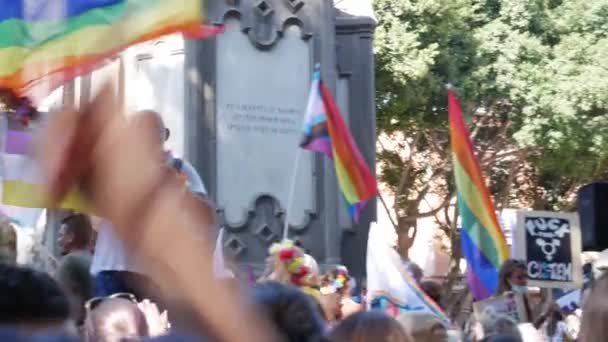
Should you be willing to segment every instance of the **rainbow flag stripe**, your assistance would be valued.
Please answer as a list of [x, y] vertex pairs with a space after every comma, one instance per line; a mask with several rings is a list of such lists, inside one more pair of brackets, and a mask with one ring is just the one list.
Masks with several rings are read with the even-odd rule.
[[[50, 205], [38, 164], [29, 154], [33, 137], [33, 130], [18, 123], [9, 124], [4, 136], [4, 152], [0, 155], [2, 164], [2, 205], [7, 207], [34, 208], [48, 208]], [[64, 209], [69, 209], [87, 213], [93, 213], [92, 208], [81, 194], [76, 191], [71, 191], [66, 196], [56, 207]], [[12, 216], [11, 212], [4, 210], [5, 215]]]
[[50, 88], [56, 87], [70, 79], [88, 72], [101, 65], [105, 59], [134, 44], [176, 32], [182, 32], [194, 36], [200, 34], [203, 21], [203, 0], [61, 0], [22, 1], [16, 0], [0, 0], [0, 88], [9, 88], [19, 95], [27, 95], [28, 90], [40, 82], [51, 80]]
[[509, 256], [509, 251], [506, 240], [499, 224], [489, 190], [486, 185], [478, 162], [474, 154], [473, 146], [463, 118], [458, 100], [451, 89], [448, 92], [448, 105], [452, 151], [455, 177], [457, 190], [457, 200], [462, 221], [461, 240], [463, 254], [468, 264], [467, 278], [473, 294], [477, 300], [483, 299], [494, 295], [498, 284], [498, 275], [501, 265]]
[[319, 70], [316, 70], [313, 77], [303, 130], [304, 137], [300, 146], [305, 149], [321, 152], [334, 161], [334, 165], [341, 190], [349, 207], [349, 213], [355, 222], [359, 221], [360, 213], [367, 202], [378, 194], [378, 190], [376, 180], [356, 145], [344, 120], [333, 98], [321, 79]]

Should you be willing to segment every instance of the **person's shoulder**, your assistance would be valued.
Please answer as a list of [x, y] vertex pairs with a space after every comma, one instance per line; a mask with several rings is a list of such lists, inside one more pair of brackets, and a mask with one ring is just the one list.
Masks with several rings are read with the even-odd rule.
[[188, 179], [189, 183], [190, 191], [201, 194], [206, 195], [207, 193], [205, 186], [197, 171], [191, 163], [184, 159], [182, 159], [182, 171]]

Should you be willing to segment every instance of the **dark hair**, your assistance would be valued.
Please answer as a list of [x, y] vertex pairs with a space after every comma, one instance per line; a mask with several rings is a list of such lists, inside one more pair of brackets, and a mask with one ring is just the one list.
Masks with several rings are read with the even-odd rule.
[[395, 319], [380, 311], [372, 310], [373, 311], [360, 312], [350, 316], [339, 324], [329, 335], [329, 340], [333, 342], [348, 342], [352, 341], [365, 342], [381, 342], [385, 341], [398, 342], [409, 342], [414, 340], [407, 334], [403, 328]]
[[69, 315], [69, 305], [66, 297], [58, 285], [49, 275], [30, 269], [16, 266], [0, 264], [0, 323], [8, 324], [25, 323], [40, 323], [52, 321], [62, 321], [68, 319]]
[[74, 245], [80, 248], [87, 248], [90, 244], [92, 237], [93, 231], [91, 222], [88, 216], [84, 214], [78, 213], [79, 214], [74, 214], [67, 217], [60, 222], [65, 225], [67, 229], [74, 237]]
[[440, 284], [434, 281], [429, 280], [421, 282], [420, 286], [423, 291], [432, 299], [439, 305], [441, 306], [442, 296], [442, 288]]
[[274, 282], [266, 282], [257, 285], [254, 289], [254, 296], [256, 303], [260, 305], [266, 312], [280, 334], [284, 336], [285, 340], [291, 342], [304, 342], [323, 341], [324, 329], [324, 323], [323, 318], [318, 306], [311, 297], [297, 288]]
[[526, 266], [524, 262], [520, 260], [512, 259], [507, 259], [503, 264], [500, 269], [499, 277], [499, 281], [496, 293], [497, 295], [501, 295], [504, 293], [512, 290], [512, 287], [508, 280], [516, 269], [521, 269], [526, 270]]

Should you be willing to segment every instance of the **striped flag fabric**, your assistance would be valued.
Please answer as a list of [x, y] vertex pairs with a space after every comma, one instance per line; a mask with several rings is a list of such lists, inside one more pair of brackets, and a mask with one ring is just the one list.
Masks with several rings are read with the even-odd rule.
[[355, 222], [359, 221], [361, 211], [368, 201], [378, 194], [378, 189], [376, 180], [362, 156], [333, 98], [321, 79], [319, 67], [314, 74], [307, 106], [303, 130], [303, 139], [300, 145], [302, 148], [323, 153], [333, 161], [340, 188], [348, 205], [349, 213]]
[[446, 327], [450, 325], [450, 320], [436, 302], [424, 293], [412, 276], [406, 270], [397, 251], [393, 248], [396, 240], [395, 234], [388, 225], [384, 227], [373, 222], [370, 226], [368, 238], [366, 267], [367, 271], [367, 295], [368, 305], [373, 309], [381, 310], [395, 318], [403, 313], [413, 311], [420, 311], [429, 313], [435, 316], [445, 323]]
[[102, 65], [105, 59], [132, 45], [173, 33], [182, 32], [189, 36], [202, 38], [210, 33], [203, 24], [203, 1], [197, 0], [59, 0], [0, 0], [0, 88], [11, 89], [17, 96], [27, 96], [29, 91], [43, 80], [49, 92], [69, 80], [89, 72]]
[[483, 177], [480, 166], [475, 156], [471, 139], [465, 124], [458, 100], [450, 87], [448, 91], [448, 107], [453, 165], [457, 191], [457, 202], [461, 217], [462, 227], [460, 236], [462, 251], [467, 263], [467, 279], [475, 299], [480, 300], [487, 298], [495, 294], [498, 284], [498, 278], [500, 267], [509, 256], [509, 249], [504, 235], [499, 225], [496, 213], [490, 194]]
[[[34, 133], [34, 129], [9, 119], [3, 136], [4, 140], [4, 148], [1, 155], [2, 169], [1, 179], [2, 193], [2, 205], [25, 208], [46, 208], [50, 207], [44, 188], [42, 175], [39, 166], [36, 161], [30, 154]], [[63, 209], [69, 209], [81, 212], [92, 213], [92, 209], [85, 199], [76, 191], [71, 191], [57, 207]]]

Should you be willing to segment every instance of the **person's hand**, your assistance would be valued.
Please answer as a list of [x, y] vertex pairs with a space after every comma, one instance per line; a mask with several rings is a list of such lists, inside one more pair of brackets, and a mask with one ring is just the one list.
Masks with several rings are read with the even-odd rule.
[[138, 306], [140, 310], [144, 315], [147, 323], [149, 336], [154, 337], [162, 336], [168, 334], [170, 326], [166, 309], [162, 314], [156, 304], [146, 299], [139, 303], [138, 302]]
[[361, 311], [363, 311], [363, 305], [355, 302], [351, 299], [345, 299], [341, 301], [341, 315], [343, 319], [344, 319], [352, 315]]
[[111, 220], [120, 230], [132, 221], [137, 212], [143, 210], [150, 197], [166, 177], [167, 170], [162, 167], [162, 143], [157, 134], [160, 123], [152, 113], [144, 113], [127, 117], [120, 108], [111, 87], [106, 86], [94, 100], [80, 111], [68, 110], [54, 114], [49, 121], [39, 146], [39, 158], [46, 175], [48, 189], [53, 200], [58, 200], [77, 185], [89, 197], [98, 215]]
[[215, 212], [205, 202], [186, 192], [164, 164], [160, 135], [160, 122], [154, 113], [140, 113], [129, 117], [123, 114], [111, 86], [105, 86], [93, 101], [78, 111], [70, 109], [51, 115], [38, 145], [38, 157], [47, 181], [46, 185], [52, 199], [56, 202], [77, 186], [91, 202], [97, 214], [112, 222], [118, 235], [128, 248], [145, 262], [150, 275], [164, 288], [170, 288], [192, 306], [200, 322], [209, 330], [205, 332], [225, 341], [275, 341], [274, 332], [264, 317], [257, 315], [238, 292], [215, 281], [212, 266], [213, 242], [203, 238], [213, 226]]

